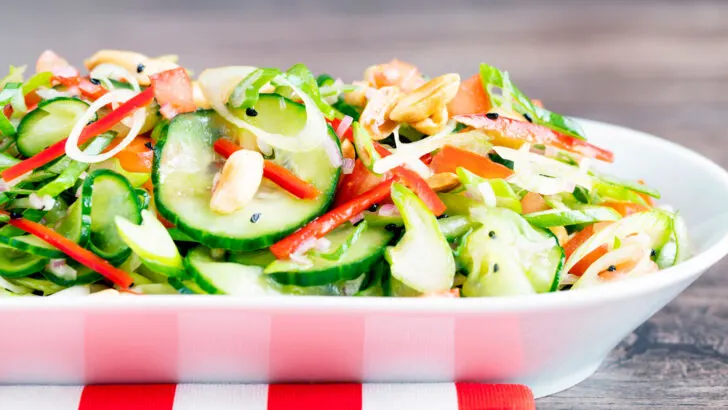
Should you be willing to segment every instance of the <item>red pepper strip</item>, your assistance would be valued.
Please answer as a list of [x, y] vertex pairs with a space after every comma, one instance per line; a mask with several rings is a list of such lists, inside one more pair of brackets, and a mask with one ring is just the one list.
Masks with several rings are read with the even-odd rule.
[[[351, 140], [349, 141], [353, 142], [353, 128], [350, 126], [345, 132], [343, 136], [339, 139], [342, 141], [346, 139]], [[343, 120], [336, 118], [330, 120], [326, 118], [326, 121], [330, 124], [334, 131], [336, 131]]]
[[[99, 120], [85, 127], [80, 136], [78, 142], [80, 146], [92, 138], [101, 134], [109, 130], [118, 123], [137, 109], [145, 106], [151, 103], [153, 99], [153, 88], [149, 87], [126, 102], [120, 105], [118, 108]], [[65, 145], [67, 139], [63, 139], [38, 154], [19, 163], [3, 171], [0, 174], [5, 181], [10, 181], [21, 176], [26, 173], [45, 165], [65, 154]]]
[[446, 206], [436, 193], [429, 186], [427, 182], [415, 172], [409, 169], [399, 166], [392, 171], [396, 178], [414, 192], [423, 202], [435, 216], [440, 216], [445, 212]]
[[[265, 160], [264, 163], [263, 177], [278, 185], [283, 189], [295, 196], [301, 199], [313, 199], [320, 195], [320, 191], [314, 186], [298, 177], [290, 171], [269, 160]], [[215, 151], [222, 156], [226, 158], [242, 148], [230, 141], [222, 138], [216, 141], [213, 146]]]
[[373, 205], [381, 202], [389, 197], [393, 178], [384, 181], [370, 190], [359, 196], [343, 204], [336, 207], [294, 233], [272, 245], [269, 250], [279, 259], [283, 259], [287, 258], [305, 241], [311, 238], [320, 238], [333, 231], [336, 227], [358, 215]]
[[[8, 224], [22, 230], [39, 238], [58, 249], [79, 263], [90, 268], [104, 276], [120, 287], [126, 289], [132, 284], [133, 279], [128, 273], [113, 266], [107, 261], [66, 238], [49, 228], [36, 222], [21, 218], [12, 219], [8, 220]], [[0, 211], [0, 215], [10, 215], [4, 211]]]
[[269, 160], [265, 160], [264, 163], [263, 177], [278, 185], [282, 188], [300, 199], [313, 199], [319, 196], [320, 192], [316, 187], [301, 179], [287, 169]]
[[612, 152], [576, 138], [562, 134], [546, 127], [501, 116], [494, 120], [488, 118], [484, 115], [471, 114], [469, 115], [459, 115], [453, 117], [456, 121], [471, 127], [483, 130], [491, 137], [496, 145], [501, 145], [513, 148], [518, 148], [525, 143], [548, 145], [566, 150], [584, 156], [610, 162], [615, 160]]
[[354, 198], [338, 206], [282, 240], [271, 246], [270, 250], [279, 259], [287, 258], [305, 241], [312, 237], [321, 238], [343, 223], [359, 214], [374, 204], [382, 202], [389, 197], [391, 184], [395, 180], [402, 182], [416, 194], [437, 217], [445, 212], [446, 206], [433, 190], [429, 186], [426, 181], [413, 171], [403, 167], [397, 167], [392, 172], [393, 176], [389, 176], [373, 188]]
[[512, 170], [505, 166], [497, 163], [484, 156], [449, 145], [445, 145], [435, 154], [430, 166], [435, 173], [440, 173], [447, 172], [456, 173], [457, 167], [462, 167], [479, 176], [487, 179], [494, 178], [506, 178], [513, 174]]

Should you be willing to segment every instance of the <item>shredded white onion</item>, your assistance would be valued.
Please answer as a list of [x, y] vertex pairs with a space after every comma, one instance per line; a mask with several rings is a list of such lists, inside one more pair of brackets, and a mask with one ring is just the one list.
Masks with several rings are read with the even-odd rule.
[[49, 296], [49, 297], [62, 298], [71, 298], [84, 296], [88, 296], [90, 293], [90, 287], [87, 285], [80, 285], [64, 289]]
[[59, 97], [72, 97], [78, 94], [73, 92], [67, 91], [59, 91], [55, 89], [50, 88], [46, 89], [44, 88], [40, 88], [35, 91], [38, 96], [45, 100], [51, 99]]
[[547, 157], [530, 152], [530, 144], [525, 144], [518, 150], [500, 146], [493, 148], [503, 158], [513, 161], [514, 165], [514, 174], [507, 180], [525, 189], [544, 195], [552, 195], [564, 192], [572, 192], [576, 185], [591, 189], [593, 179], [588, 173], [589, 162], [584, 163], [583, 167], [575, 167]]
[[306, 112], [306, 123], [300, 132], [295, 135], [285, 135], [267, 132], [235, 116], [227, 107], [227, 100], [234, 89], [246, 76], [257, 68], [242, 65], [237, 67], [226, 67], [205, 70], [198, 78], [198, 82], [203, 93], [214, 110], [221, 116], [229, 122], [256, 135], [256, 136], [275, 148], [294, 152], [309, 151], [321, 145], [328, 136], [327, 129], [327, 124], [322, 114], [312, 99], [297, 86], [288, 81], [284, 76], [279, 76], [276, 80], [285, 85], [289, 86], [301, 99], [304, 103]]
[[347, 115], [342, 119], [340, 123], [337, 127], [335, 131], [336, 135], [340, 138], [338, 139], [343, 139], [346, 133], [352, 124], [353, 122], [353, 118]]
[[497, 199], [494, 191], [491, 185], [488, 181], [484, 181], [477, 186], [478, 190], [482, 198], [484, 203], [486, 207], [492, 208], [496, 207], [496, 203]]
[[300, 255], [304, 254], [310, 250], [315, 248], [317, 243], [317, 238], [313, 237], [309, 238], [304, 241], [292, 252]]
[[398, 208], [393, 204], [384, 204], [379, 207], [378, 214], [381, 216], [396, 216], [400, 215]]
[[352, 158], [343, 158], [342, 163], [342, 172], [347, 175], [352, 173], [354, 169], [355, 165], [355, 160]]
[[118, 89], [110, 91], [92, 103], [74, 126], [66, 142], [65, 149], [68, 156], [77, 161], [87, 163], [98, 163], [113, 157], [128, 146], [136, 137], [140, 131], [145, 121], [146, 113], [146, 108], [143, 107], [136, 110], [132, 116], [132, 123], [130, 131], [124, 139], [115, 147], [107, 152], [96, 155], [90, 155], [82, 152], [78, 146], [78, 141], [84, 128], [91, 119], [93, 119], [98, 110], [112, 102], [125, 102], [137, 94], [130, 90]]
[[315, 249], [320, 252], [327, 251], [330, 249], [332, 244], [330, 240], [326, 238], [319, 238], [316, 242]]
[[312, 265], [312, 263], [310, 259], [304, 255], [296, 253], [294, 253], [290, 255], [290, 260], [301, 265], [308, 266]]
[[435, 173], [431, 169], [419, 159], [409, 161], [403, 166], [415, 172], [424, 179], [431, 177]]
[[135, 76], [123, 67], [118, 65], [107, 63], [96, 65], [96, 67], [89, 73], [90, 78], [103, 79], [125, 80], [137, 93], [141, 92], [140, 86]]
[[47, 265], [46, 264], [46, 269], [55, 275], [59, 277], [63, 278], [67, 280], [75, 280], [77, 276], [77, 271], [73, 268], [67, 264], [65, 259], [51, 259]]
[[340, 149], [337, 144], [334, 140], [330, 138], [326, 138], [323, 142], [323, 147], [326, 153], [330, 163], [334, 168], [342, 167], [342, 154]]
[[420, 157], [437, 149], [446, 144], [447, 140], [447, 136], [451, 134], [457, 125], [456, 121], [449, 121], [447, 125], [438, 133], [419, 141], [407, 144], [400, 144], [393, 154], [378, 160], [374, 163], [373, 167], [374, 173], [383, 174], [397, 167], [419, 159]]
[[364, 215], [363, 212], [352, 217], [349, 221], [349, 222], [353, 224], [357, 224], [358, 223], [364, 219]]

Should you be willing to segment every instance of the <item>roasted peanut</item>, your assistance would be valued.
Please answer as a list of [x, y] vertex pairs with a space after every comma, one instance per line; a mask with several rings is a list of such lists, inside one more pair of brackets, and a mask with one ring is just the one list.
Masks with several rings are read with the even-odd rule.
[[[160, 59], [156, 59], [150, 58], [143, 54], [130, 51], [116, 50], [100, 50], [88, 59], [83, 62], [89, 71], [101, 64], [114, 64], [122, 67], [135, 76], [140, 85], [146, 86], [150, 84], [149, 75], [173, 69], [180, 66], [166, 58]], [[140, 73], [137, 72], [137, 68], [141, 65], [145, 69]]]
[[359, 122], [374, 140], [380, 140], [385, 138], [395, 130], [397, 123], [389, 118], [392, 109], [402, 97], [401, 91], [396, 86], [389, 86], [376, 90], [371, 97], [360, 117]]
[[222, 214], [228, 214], [233, 213], [243, 208], [255, 195], [262, 181], [264, 162], [262, 155], [258, 152], [244, 149], [235, 152], [227, 159], [218, 179], [214, 185], [210, 202], [210, 206], [213, 211]]
[[455, 74], [447, 74], [435, 78], [429, 81], [405, 97], [401, 99], [391, 111], [389, 118], [395, 121], [413, 124], [426, 119], [436, 114], [440, 114], [442, 110], [455, 96], [459, 87], [460, 81], [459, 75]]
[[456, 174], [448, 172], [444, 172], [442, 173], [438, 173], [433, 175], [426, 180], [430, 188], [437, 192], [444, 192], [452, 190], [460, 185], [459, 179]]

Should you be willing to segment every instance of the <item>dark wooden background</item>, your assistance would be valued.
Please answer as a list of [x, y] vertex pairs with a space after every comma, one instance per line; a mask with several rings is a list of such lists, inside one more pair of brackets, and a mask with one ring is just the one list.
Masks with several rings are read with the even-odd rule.
[[[581, 1], [371, 0], [260, 1], [208, 0], [80, 0], [6, 1], [2, 3], [2, 49], [0, 65], [31, 63], [44, 48], [52, 48], [77, 63], [100, 47], [132, 49], [151, 54], [179, 53], [183, 64], [194, 69], [230, 64], [285, 67], [299, 61], [348, 80], [358, 79], [367, 65], [396, 57], [418, 64], [427, 73], [461, 72], [464, 76], [474, 74], [481, 60], [507, 69], [520, 87], [558, 112], [622, 124], [679, 142], [728, 167], [728, 136], [728, 1]], [[721, 263], [616, 348], [602, 369], [587, 381], [567, 391], [539, 401], [539, 408], [673, 408], [679, 405], [707, 408], [728, 406], [728, 280], [725, 276], [728, 263]]]

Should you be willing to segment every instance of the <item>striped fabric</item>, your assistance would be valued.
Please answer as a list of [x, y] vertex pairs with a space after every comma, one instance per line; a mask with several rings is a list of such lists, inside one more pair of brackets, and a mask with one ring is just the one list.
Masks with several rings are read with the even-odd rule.
[[444, 410], [536, 409], [532, 392], [527, 387], [518, 385], [493, 385], [470, 383], [438, 383], [434, 384], [276, 384], [272, 385], [212, 384], [121, 385], [69, 386], [0, 386], [0, 409], [27, 410], [128, 410], [197, 410], [204, 409], [227, 410], [397, 410], [403, 409]]

